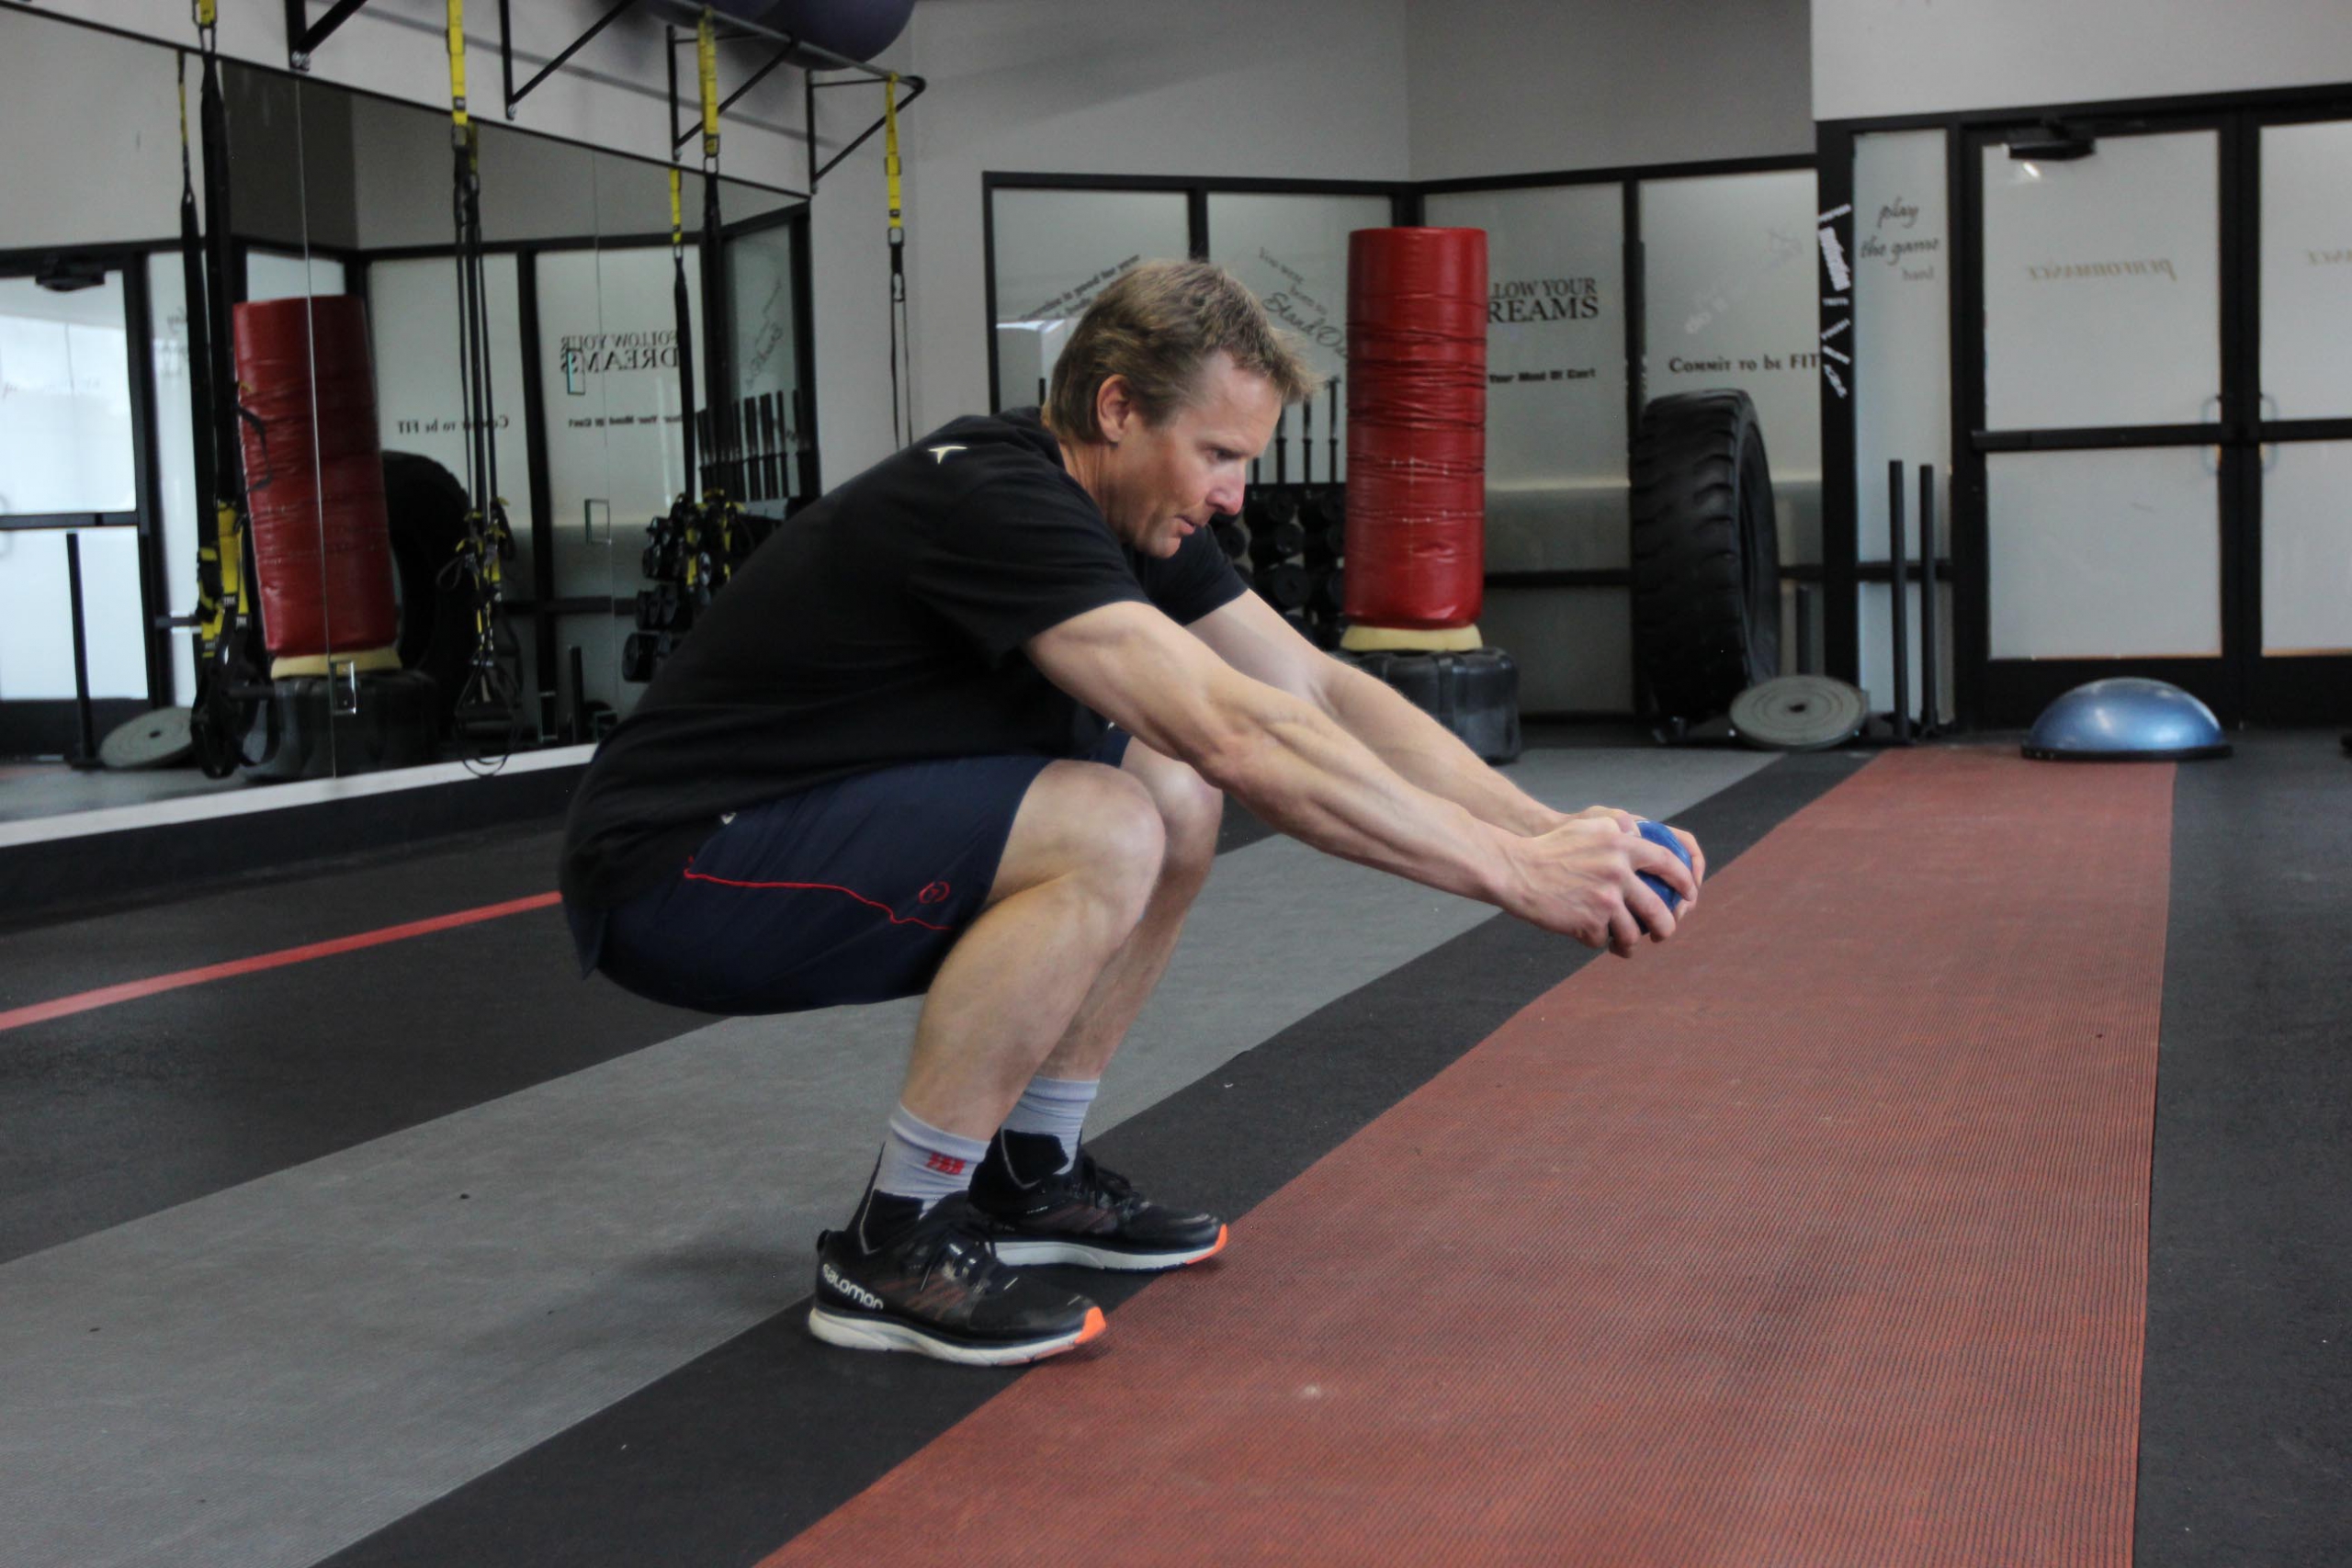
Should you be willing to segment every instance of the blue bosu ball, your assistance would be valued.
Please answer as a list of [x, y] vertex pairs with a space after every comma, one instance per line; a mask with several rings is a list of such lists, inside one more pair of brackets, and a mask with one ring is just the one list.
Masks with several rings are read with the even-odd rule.
[[2139, 677], [2117, 677], [2092, 682], [2065, 693], [2048, 705], [2037, 720], [2021, 750], [2025, 758], [2053, 761], [2177, 761], [2230, 756], [2232, 750], [2214, 715], [2201, 701], [2166, 682]]

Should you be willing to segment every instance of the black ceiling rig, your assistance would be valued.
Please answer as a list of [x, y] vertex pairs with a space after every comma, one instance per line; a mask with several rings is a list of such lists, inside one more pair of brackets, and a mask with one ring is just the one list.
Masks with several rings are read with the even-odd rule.
[[[927, 89], [922, 76], [887, 72], [812, 44], [794, 35], [730, 17], [715, 36], [721, 42], [755, 39], [776, 45], [775, 52], [722, 100], [722, 111], [796, 54], [804, 62], [804, 107], [809, 188], [802, 196], [812, 195], [822, 176], [883, 129], [886, 117], [880, 116], [823, 164], [818, 160], [816, 90], [894, 81], [905, 91], [894, 107], [902, 111]], [[674, 17], [698, 17], [701, 8], [684, 0], [616, 0], [590, 26], [518, 87], [515, 84], [511, 33], [511, 0], [499, 0], [500, 42], [505, 118], [514, 120], [521, 101], [621, 16], [645, 6]], [[307, 73], [313, 52], [368, 1], [338, 0], [314, 24], [308, 19], [309, 0], [285, 0], [290, 68]], [[692, 20], [683, 30], [674, 21], [666, 27], [669, 44], [671, 118], [674, 147], [682, 146], [698, 131], [691, 122], [682, 133], [675, 53], [680, 46], [693, 47]]]
[[[820, 165], [815, 92], [820, 88], [892, 83], [906, 91], [895, 99], [895, 109], [901, 112], [927, 89], [925, 78], [909, 73], [889, 73], [800, 40], [796, 35], [731, 17], [714, 35], [718, 43], [754, 39], [778, 44], [777, 51], [718, 103], [722, 112], [795, 54], [816, 62], [804, 64], [804, 119], [808, 173], [808, 189], [798, 195], [812, 197], [822, 176], [883, 129], [888, 116], [880, 114], [855, 138]], [[695, 28], [669, 24], [667, 30], [673, 150], [683, 147], [700, 131], [691, 115], [682, 120], [677, 66], [678, 50], [695, 47]], [[614, 14], [635, 4], [653, 4], [673, 14], [698, 17], [701, 8], [683, 0], [620, 0]]]
[[338, 0], [316, 24], [308, 21], [306, 0], [285, 0], [287, 39], [288, 42], [288, 62], [291, 69], [304, 73], [310, 69], [311, 55], [321, 44], [366, 4], [368, 0]]

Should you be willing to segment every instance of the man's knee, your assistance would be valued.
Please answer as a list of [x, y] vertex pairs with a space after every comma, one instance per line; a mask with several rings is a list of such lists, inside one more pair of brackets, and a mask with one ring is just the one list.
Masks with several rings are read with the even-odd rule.
[[1180, 762], [1173, 764], [1173, 775], [1155, 799], [1167, 838], [1166, 868], [1170, 869], [1204, 870], [1214, 860], [1225, 801], [1222, 792], [1190, 766]]
[[1048, 881], [1067, 878], [1090, 889], [1114, 917], [1131, 926], [1140, 915], [1159, 875], [1168, 847], [1168, 832], [1153, 795], [1136, 779], [1114, 768], [1092, 762], [1057, 761], [1041, 772], [1019, 807], [990, 902]]
[[1166, 841], [1165, 870], [1204, 871], [1214, 858], [1224, 804], [1223, 793], [1188, 764], [1150, 750], [1136, 741], [1130, 745], [1123, 772], [1143, 783], [1161, 820]]

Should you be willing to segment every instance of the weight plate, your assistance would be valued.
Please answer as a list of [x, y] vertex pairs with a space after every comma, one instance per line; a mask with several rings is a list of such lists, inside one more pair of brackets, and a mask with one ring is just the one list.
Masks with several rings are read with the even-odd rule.
[[100, 759], [106, 768], [123, 771], [170, 767], [188, 761], [194, 752], [189, 709], [167, 708], [151, 711], [115, 728], [100, 744]]
[[1778, 677], [1749, 687], [1734, 699], [1730, 710], [1731, 725], [1741, 742], [1759, 750], [1803, 751], [1829, 749], [1850, 740], [1860, 732], [1867, 718], [1865, 694], [1850, 684], [1826, 676], [1800, 674]]

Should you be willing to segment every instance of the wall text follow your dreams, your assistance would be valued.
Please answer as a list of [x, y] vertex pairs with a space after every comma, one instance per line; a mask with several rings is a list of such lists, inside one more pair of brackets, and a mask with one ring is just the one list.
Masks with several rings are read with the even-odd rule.
[[674, 329], [608, 333], [567, 335], [560, 339], [559, 363], [568, 378], [613, 372], [674, 370], [678, 367], [677, 334]]
[[1490, 323], [1523, 323], [1598, 319], [1600, 308], [1596, 279], [1589, 277], [1551, 277], [1530, 279], [1497, 280], [1491, 284], [1488, 307]]

